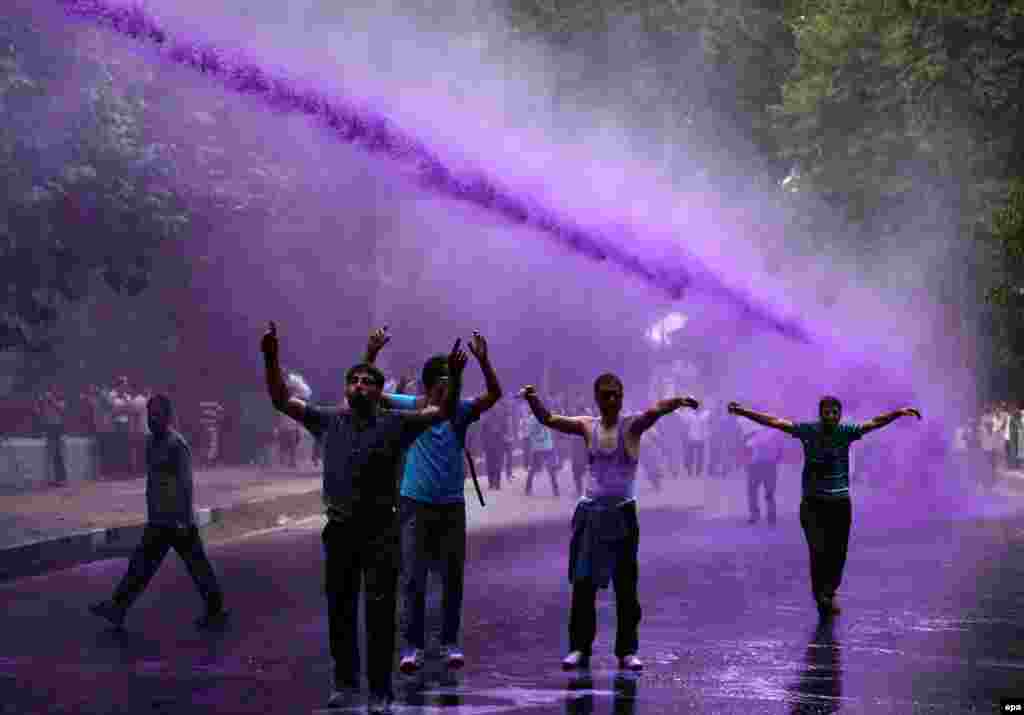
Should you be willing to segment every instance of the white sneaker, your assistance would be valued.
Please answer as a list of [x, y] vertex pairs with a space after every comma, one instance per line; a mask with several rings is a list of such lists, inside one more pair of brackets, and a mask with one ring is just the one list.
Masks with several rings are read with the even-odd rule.
[[589, 656], [584, 655], [582, 652], [577, 650], [569, 653], [562, 661], [562, 668], [565, 670], [570, 670], [580, 668], [585, 668], [589, 666]]
[[461, 669], [465, 664], [465, 658], [464, 654], [458, 646], [452, 645], [441, 647], [441, 656], [446, 666], [450, 669]]
[[424, 664], [424, 650], [416, 648], [410, 651], [401, 659], [399, 667], [401, 672], [405, 674], [412, 674], [420, 670]]
[[630, 654], [619, 659], [619, 665], [620, 669], [623, 669], [637, 671], [642, 670], [644, 666], [642, 661], [634, 654]]

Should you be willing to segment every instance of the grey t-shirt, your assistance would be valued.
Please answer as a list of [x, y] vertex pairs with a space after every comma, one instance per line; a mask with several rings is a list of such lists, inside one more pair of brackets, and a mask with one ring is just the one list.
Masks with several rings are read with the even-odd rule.
[[148, 436], [146, 442], [146, 456], [147, 474], [146, 491], [148, 523], [161, 526], [194, 526], [193, 493], [193, 478], [190, 449], [186, 440], [180, 433], [170, 429], [165, 437]]

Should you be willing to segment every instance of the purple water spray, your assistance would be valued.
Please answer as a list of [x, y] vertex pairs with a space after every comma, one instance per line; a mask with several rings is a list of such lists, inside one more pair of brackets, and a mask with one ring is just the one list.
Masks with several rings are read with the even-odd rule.
[[536, 230], [572, 252], [596, 261], [608, 261], [674, 300], [681, 299], [688, 288], [695, 287], [739, 306], [745, 317], [798, 342], [810, 342], [809, 332], [795, 321], [783, 319], [744, 292], [729, 286], [690, 255], [691, 267], [676, 266], [671, 269], [654, 266], [626, 248], [632, 230], [619, 224], [614, 230], [584, 227], [528, 195], [514, 193], [483, 171], [457, 171], [443, 161], [439, 154], [380, 114], [356, 107], [353, 102], [333, 99], [245, 61], [217, 47], [175, 39], [140, 7], [116, 7], [100, 0], [57, 0], [67, 13], [107, 26], [122, 35], [156, 45], [169, 61], [192, 68], [239, 93], [260, 97], [277, 111], [301, 113], [317, 120], [336, 138], [372, 153], [382, 154], [412, 170], [418, 184], [445, 197], [465, 201], [518, 225]]

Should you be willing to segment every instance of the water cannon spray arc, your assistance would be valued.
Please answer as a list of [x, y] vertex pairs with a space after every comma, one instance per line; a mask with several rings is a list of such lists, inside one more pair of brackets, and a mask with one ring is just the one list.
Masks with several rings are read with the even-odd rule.
[[630, 230], [619, 223], [614, 229], [588, 228], [526, 194], [505, 189], [501, 181], [482, 171], [457, 171], [441, 155], [381, 114], [358, 107], [352, 101], [335, 99], [314, 89], [301, 87], [287, 78], [279, 77], [220, 48], [174, 37], [141, 7], [118, 7], [101, 0], [57, 0], [68, 15], [94, 22], [127, 37], [156, 46], [164, 59], [193, 69], [238, 93], [258, 97], [277, 112], [300, 113], [318, 122], [337, 140], [389, 158], [410, 172], [424, 190], [473, 205], [512, 224], [534, 230], [575, 254], [600, 262], [607, 262], [638, 278], [671, 301], [681, 300], [688, 288], [697, 287], [741, 308], [743, 316], [795, 341], [806, 343], [811, 341], [804, 327], [776, 315], [774, 311], [726, 284], [693, 258], [690, 265], [657, 266], [628, 248]]

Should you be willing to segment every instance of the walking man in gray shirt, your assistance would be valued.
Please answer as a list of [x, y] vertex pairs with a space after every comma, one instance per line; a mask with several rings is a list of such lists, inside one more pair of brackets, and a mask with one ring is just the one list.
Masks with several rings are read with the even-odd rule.
[[206, 613], [194, 623], [200, 630], [224, 626], [227, 618], [220, 586], [204, 548], [194, 516], [193, 499], [193, 479], [190, 448], [184, 437], [171, 427], [173, 416], [172, 403], [166, 395], [156, 394], [147, 401], [147, 419], [150, 430], [145, 449], [147, 480], [146, 487], [147, 521], [142, 537], [131, 558], [128, 569], [111, 599], [90, 605], [90, 612], [109, 621], [116, 627], [122, 627], [127, 611], [152, 579], [170, 548], [174, 548], [182, 559], [206, 605]]

